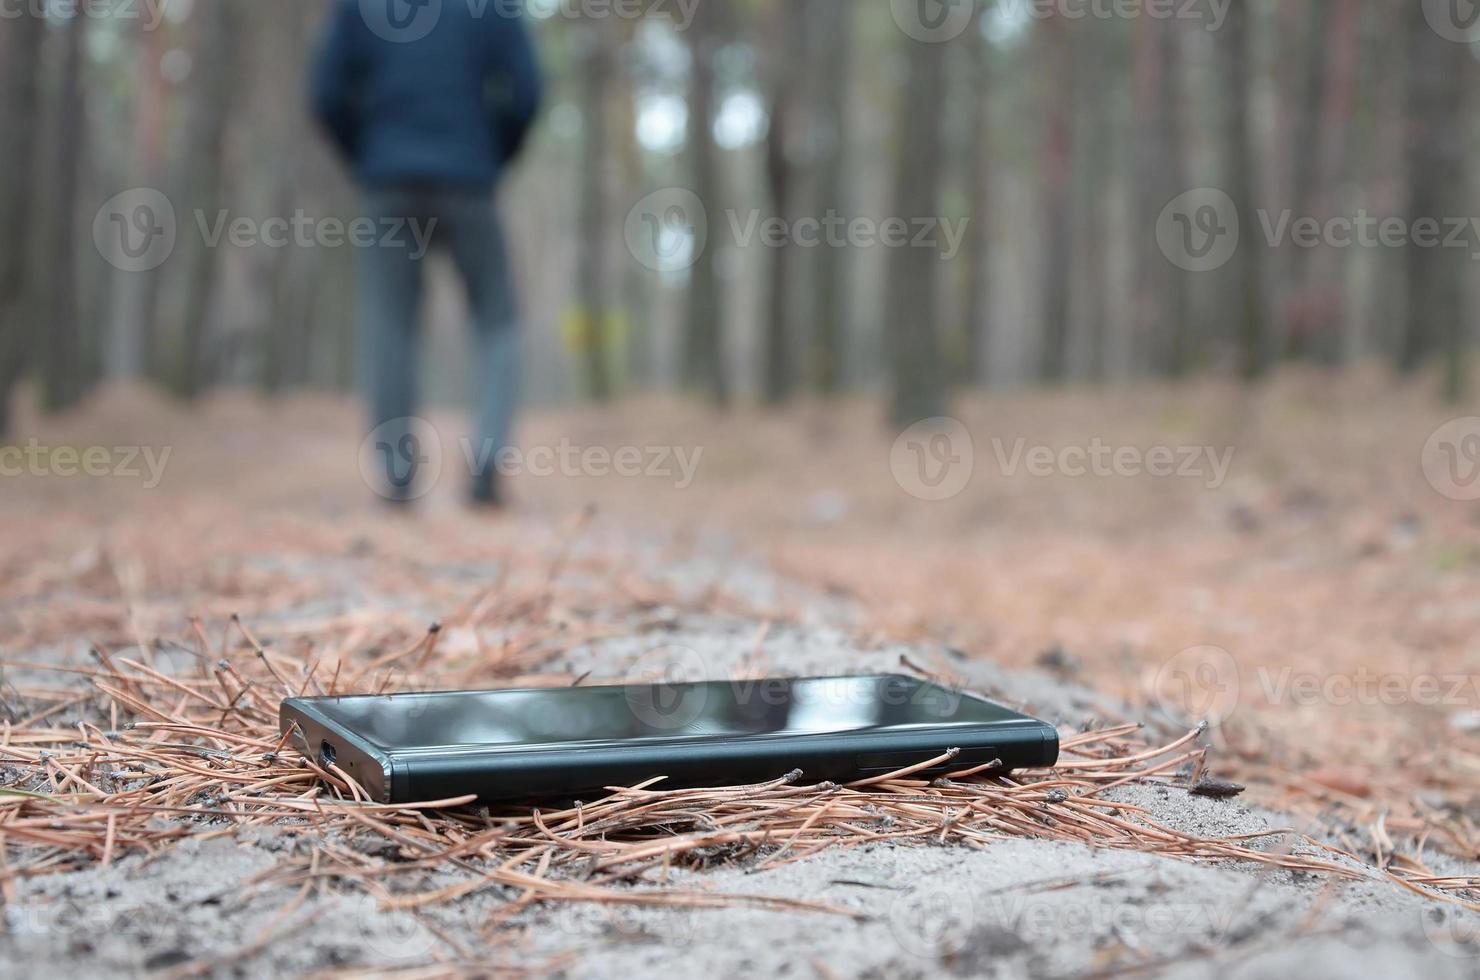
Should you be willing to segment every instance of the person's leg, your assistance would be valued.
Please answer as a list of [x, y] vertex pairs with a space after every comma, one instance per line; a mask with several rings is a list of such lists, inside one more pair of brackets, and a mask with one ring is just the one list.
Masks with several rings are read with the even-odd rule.
[[448, 245], [467, 292], [474, 328], [473, 388], [476, 407], [476, 438], [472, 477], [474, 501], [493, 504], [502, 503], [495, 468], [499, 452], [509, 445], [519, 398], [521, 355], [516, 295], [500, 222], [491, 196], [482, 194], [455, 194], [440, 211], [447, 223], [439, 231]]
[[[416, 352], [416, 323], [422, 288], [421, 257], [411, 250], [378, 242], [357, 250], [357, 310], [361, 382], [368, 404], [370, 425], [376, 444], [373, 448], [375, 491], [392, 502], [405, 502], [414, 496], [418, 462], [422, 455], [406, 442], [417, 436], [409, 420], [415, 415], [417, 359]], [[407, 216], [411, 197], [399, 191], [366, 192], [361, 213], [373, 220]]]

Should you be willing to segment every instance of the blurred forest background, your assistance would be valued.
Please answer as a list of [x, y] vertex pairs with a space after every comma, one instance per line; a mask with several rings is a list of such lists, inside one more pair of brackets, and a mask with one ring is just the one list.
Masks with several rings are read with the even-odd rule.
[[[502, 192], [527, 312], [527, 390], [544, 405], [606, 399], [637, 391], [688, 389], [716, 403], [785, 401], [855, 391], [890, 393], [897, 422], [945, 413], [951, 391], [968, 386], [1114, 382], [1208, 374], [1256, 380], [1288, 360], [1333, 367], [1378, 359], [1405, 373], [1434, 369], [1443, 395], [1461, 397], [1475, 314], [1475, 89], [1475, 48], [1434, 25], [1447, 5], [1411, 0], [1195, 0], [1136, 6], [1014, 0], [656, 0], [639, 6], [526, 0], [551, 89], [533, 147]], [[0, 406], [29, 389], [53, 412], [73, 405], [101, 382], [151, 380], [187, 399], [217, 387], [345, 389], [353, 385], [352, 248], [206, 247], [195, 215], [351, 217], [356, 193], [306, 116], [304, 75], [330, 0], [99, 0], [87, 5], [31, 0], [5, 6], [0, 60]], [[940, 219], [966, 230], [958, 249], [774, 246], [736, 234], [755, 216]], [[1262, 228], [1285, 213], [1320, 220], [1365, 212], [1378, 217], [1465, 219], [1466, 248], [1274, 246]], [[116, 270], [97, 250], [91, 228], [104, 201], [138, 186], [161, 190], [179, 212], [180, 241], [167, 262], [149, 273]], [[1221, 188], [1235, 204], [1242, 235], [1233, 258], [1210, 272], [1183, 271], [1158, 243], [1157, 224], [1171, 201], [1194, 188]], [[683, 269], [654, 271], [635, 258], [628, 228], [635, 205], [662, 188], [689, 188], [707, 211], [708, 245]], [[462, 398], [460, 297], [444, 273], [428, 321], [432, 346], [425, 369], [444, 404]], [[926, 40], [932, 15], [957, 26]]]
[[[1013, 669], [1044, 669], [1174, 719], [1206, 717], [1205, 692], [1248, 710], [1218, 732], [1223, 776], [1305, 792], [1311, 821], [1339, 804], [1383, 864], [1396, 853], [1384, 836], [1450, 826], [1456, 853], [1474, 857], [1480, 790], [1480, 405], [1467, 380], [1480, 310], [1480, 156], [1476, 128], [1480, 3], [1461, 0], [522, 0], [549, 84], [533, 141], [500, 190], [526, 321], [522, 447], [576, 451], [578, 465], [512, 475], [513, 519], [484, 520], [445, 478], [408, 522], [387, 518], [357, 455], [374, 449], [354, 387], [354, 247], [209, 240], [200, 225], [352, 219], [358, 193], [307, 115], [307, 69], [332, 0], [0, 0], [0, 506], [0, 647], [85, 651], [188, 635], [186, 623], [266, 622], [291, 652], [328, 638], [374, 656], [373, 623], [419, 638], [429, 615], [479, 608], [494, 579], [554, 581], [571, 544], [612, 551], [624, 573], [659, 539], [664, 579], [750, 582], [750, 556], [816, 593], [780, 585], [763, 615], [784, 622], [830, 622], [814, 594], [859, 607], [860, 649], [886, 650], [874, 637], [927, 641]], [[443, 257], [431, 271], [420, 387], [452, 474], [469, 385], [464, 299]], [[1299, 678], [1397, 677], [1402, 697], [1354, 705], [1326, 695], [1300, 704], [1266, 686], [1288, 667]], [[161, 262], [121, 262], [114, 247], [147, 200], [170, 205], [177, 232]], [[692, 480], [585, 464], [626, 449], [688, 454]], [[1418, 679], [1460, 671], [1467, 686], [1453, 699], [1414, 695]], [[614, 610], [650, 594], [600, 571]], [[459, 658], [507, 641], [474, 634], [439, 648]], [[153, 451], [159, 483], [126, 473], [133, 450]], [[105, 477], [71, 478], [88, 451], [112, 461]], [[927, 247], [879, 242], [891, 221]], [[1071, 464], [1103, 449], [1115, 463], [1102, 472]], [[809, 247], [839, 220], [861, 231]], [[1156, 452], [1180, 461], [1173, 475], [1146, 466]]]

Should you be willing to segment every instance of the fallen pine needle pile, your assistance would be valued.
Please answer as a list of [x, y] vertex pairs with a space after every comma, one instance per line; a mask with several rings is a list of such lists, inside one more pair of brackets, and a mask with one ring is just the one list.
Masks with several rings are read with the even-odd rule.
[[[949, 763], [953, 752], [898, 772], [848, 785], [808, 784], [804, 772], [745, 787], [665, 790], [657, 779], [563, 811], [490, 812], [468, 797], [404, 805], [377, 805], [337, 767], [327, 772], [286, 745], [276, 726], [280, 697], [394, 690], [393, 663], [424, 664], [436, 650], [436, 628], [406, 649], [354, 666], [345, 659], [326, 669], [322, 659], [302, 666], [263, 646], [235, 619], [238, 644], [224, 638], [216, 664], [174, 677], [138, 659], [96, 650], [90, 690], [46, 693], [53, 706], [0, 728], [0, 885], [10, 897], [16, 878], [110, 863], [129, 853], [155, 854], [183, 839], [233, 835], [244, 827], [267, 825], [308, 840], [263, 880], [308, 889], [355, 881], [389, 908], [419, 909], [498, 887], [511, 897], [496, 922], [542, 900], [704, 906], [747, 904], [780, 909], [835, 910], [801, 901], [669, 887], [666, 871], [733, 865], [760, 872], [832, 848], [880, 842], [949, 843], [982, 849], [1007, 836], [1033, 838], [1207, 860], [1232, 860], [1351, 878], [1381, 874], [1349, 855], [1287, 830], [1217, 839], [1196, 836], [1160, 823], [1145, 808], [1114, 799], [1108, 792], [1136, 781], [1190, 789], [1205, 770], [1200, 728], [1164, 746], [1147, 745], [1132, 723], [1065, 736], [1059, 766], [1005, 777], [978, 767], [931, 779], [915, 773]], [[1399, 883], [1453, 900], [1480, 881], [1436, 875], [1411, 858], [1386, 868]], [[432, 872], [454, 872], [454, 884], [429, 887]], [[94, 719], [60, 723], [66, 712]]]

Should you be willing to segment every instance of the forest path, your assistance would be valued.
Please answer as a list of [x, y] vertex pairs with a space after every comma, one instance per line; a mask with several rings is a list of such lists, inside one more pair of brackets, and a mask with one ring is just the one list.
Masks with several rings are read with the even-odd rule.
[[[469, 513], [449, 481], [405, 514], [376, 503], [354, 466], [353, 407], [339, 401], [273, 407], [226, 399], [194, 415], [125, 397], [53, 425], [42, 446], [106, 447], [121, 470], [107, 480], [28, 475], [5, 482], [10, 545], [0, 557], [5, 698], [14, 723], [61, 703], [47, 723], [65, 728], [102, 703], [70, 704], [86, 678], [40, 667], [92, 668], [89, 646], [185, 672], [234, 647], [232, 616], [275, 652], [298, 663], [360, 663], [420, 642], [431, 622], [442, 623], [435, 658], [390, 680], [415, 689], [620, 678], [676, 650], [710, 677], [929, 670], [1076, 730], [1141, 719], [1173, 738], [1165, 710], [1138, 680], [1213, 622], [1228, 635], [1301, 634], [1280, 612], [1291, 602], [1325, 619], [1316, 631], [1339, 650], [1366, 630], [1368, 653], [1400, 635], [1442, 660], [1467, 626], [1467, 525], [1417, 490], [1386, 482], [1431, 421], [1423, 416], [1283, 434], [1287, 446], [1245, 434], [1233, 439], [1244, 468], [1217, 492], [1139, 481], [1003, 480], [932, 509], [896, 502], [903, 488], [864, 416], [821, 414], [678, 432], [661, 414], [542, 416], [529, 425], [535, 444], [707, 450], [691, 487], [653, 478], [520, 477], [511, 514]], [[1472, 913], [1415, 895], [1368, 867], [1349, 880], [1248, 862], [1197, 864], [1171, 856], [1017, 837], [975, 847], [885, 840], [823, 851], [766, 870], [721, 851], [650, 873], [649, 886], [822, 902], [833, 912], [670, 908], [588, 903], [522, 904], [520, 890], [497, 884], [414, 913], [387, 910], [349, 881], [270, 883], [272, 870], [304, 861], [305, 834], [205, 820], [184, 843], [55, 875], [17, 876], [23, 852], [7, 837], [5, 970], [175, 967], [264, 975], [343, 967], [396, 969], [476, 960], [531, 971], [614, 976], [682, 963], [693, 972], [836, 976], [1125, 973], [1346, 976], [1377, 968], [1392, 975], [1463, 976], [1477, 962]], [[1351, 756], [1324, 778], [1351, 788], [1344, 810], [1312, 810], [1321, 794], [1284, 796], [1273, 768], [1245, 801], [1195, 798], [1179, 780], [1111, 789], [1107, 798], [1188, 834], [1211, 838], [1288, 829], [1371, 858], [1361, 810], [1428, 778], [1454, 801], [1470, 789], [1434, 768], [1400, 776]], [[1245, 779], [1266, 770], [1246, 736], [1271, 731], [1256, 705], [1245, 728], [1213, 736], [1215, 773]], [[1050, 442], [1064, 436], [1033, 404], [996, 406], [993, 426]], [[1382, 832], [1436, 875], [1474, 876], [1477, 870], [1434, 849], [1419, 852], [1396, 817]], [[1166, 426], [1164, 407], [1117, 417], [1107, 406], [1101, 428], [1128, 443]], [[157, 487], [121, 471], [127, 447], [173, 450]], [[1267, 853], [1316, 853], [1289, 833], [1257, 840]], [[467, 880], [444, 867], [416, 873], [422, 891]], [[1216, 445], [1193, 412], [1178, 422], [1189, 443]], [[1433, 715], [1393, 713], [1421, 734]], [[23, 768], [0, 762], [5, 784], [22, 781]], [[1260, 475], [1275, 457], [1288, 465], [1278, 477]]]

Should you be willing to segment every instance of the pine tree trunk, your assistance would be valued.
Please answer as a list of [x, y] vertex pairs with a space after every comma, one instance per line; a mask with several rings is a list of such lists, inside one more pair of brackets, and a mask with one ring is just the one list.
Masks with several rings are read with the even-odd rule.
[[[816, 36], [827, 38], [816, 57], [821, 85], [815, 118], [817, 147], [817, 201], [819, 217], [846, 216], [849, 209], [847, 183], [851, 168], [847, 159], [850, 131], [848, 120], [856, 0], [819, 0], [810, 12], [826, 26], [818, 29]], [[826, 396], [837, 394], [842, 384], [841, 358], [847, 335], [850, 312], [848, 298], [851, 250], [826, 246], [820, 250], [815, 271], [817, 284], [812, 363], [813, 381], [818, 392]]]
[[[716, 102], [714, 60], [722, 41], [718, 20], [722, 14], [721, 0], [697, 0], [689, 35], [692, 58], [689, 100], [688, 151], [693, 190], [709, 213], [711, 229], [718, 227], [722, 208], [722, 163], [713, 136]], [[684, 369], [686, 383], [719, 407], [728, 405], [729, 391], [724, 360], [724, 297], [716, 263], [718, 250], [712, 238], [691, 271], [685, 333]]]
[[1228, 265], [1232, 294], [1225, 306], [1231, 321], [1226, 333], [1237, 344], [1241, 376], [1248, 382], [1261, 378], [1269, 369], [1271, 356], [1265, 323], [1266, 312], [1263, 267], [1256, 239], [1260, 226], [1257, 211], [1255, 173], [1257, 131], [1250, 95], [1252, 66], [1256, 61], [1255, 42], [1249, 22], [1250, 0], [1230, 0], [1223, 32], [1215, 46], [1218, 53], [1225, 116], [1220, 131], [1225, 134], [1226, 190], [1236, 205], [1243, 242]]
[[36, 224], [30, 188], [36, 161], [40, 113], [39, 55], [45, 28], [44, 19], [30, 6], [24, 6], [0, 35], [0, 130], [7, 135], [0, 143], [0, 170], [10, 178], [0, 182], [0, 277], [0, 438], [8, 434], [13, 389], [27, 369], [34, 333], [27, 276], [35, 266], [31, 253]]
[[[892, 249], [885, 309], [893, 382], [893, 396], [890, 421], [901, 428], [922, 420], [946, 414], [946, 388], [941, 365], [938, 330], [938, 275], [942, 263], [937, 249], [907, 246]], [[897, 131], [900, 144], [890, 218], [908, 221], [939, 215], [939, 165], [942, 155], [941, 108], [945, 91], [944, 59], [938, 45], [908, 40], [907, 75], [903, 90], [901, 121]]]
[[964, 305], [962, 348], [957, 381], [968, 386], [984, 381], [985, 352], [989, 336], [992, 206], [991, 192], [992, 172], [990, 142], [990, 91], [991, 71], [990, 50], [979, 29], [980, 19], [987, 12], [984, 5], [979, 12], [977, 24], [964, 38], [969, 53], [968, 74], [973, 92], [965, 169], [970, 221], [966, 251], [963, 259], [967, 267], [966, 301]]
[[[162, 274], [169, 264], [144, 272], [117, 272], [112, 275], [111, 291], [114, 299], [105, 357], [105, 373], [116, 378], [135, 381], [158, 375], [156, 329]], [[129, 179], [131, 186], [164, 189], [164, 160], [168, 143], [171, 91], [161, 69], [170, 47], [172, 32], [162, 29], [142, 32], [137, 41], [132, 163]]]
[[[182, 190], [179, 199], [190, 207], [213, 212], [221, 193], [227, 123], [230, 118], [235, 28], [234, 9], [230, 3], [206, 3], [195, 8], [195, 59], [182, 126], [180, 175], [175, 184]], [[177, 338], [179, 352], [169, 373], [170, 388], [182, 398], [194, 398], [202, 389], [204, 342], [209, 301], [217, 279], [217, 252], [193, 236], [185, 236], [179, 266], [184, 272], [178, 318], [165, 335]]]
[[[766, 171], [774, 216], [783, 220], [790, 229], [795, 221], [799, 170], [793, 158], [795, 132], [800, 104], [801, 70], [807, 55], [810, 33], [809, 3], [792, 1], [775, 9], [771, 30], [771, 44], [775, 59], [771, 66], [770, 127], [766, 142]], [[768, 248], [770, 286], [768, 311], [763, 333], [762, 395], [765, 402], [775, 407], [789, 400], [793, 387], [791, 346], [796, 332], [791, 290], [796, 279], [797, 256], [789, 235], [779, 246]]]
[[604, 168], [608, 157], [608, 133], [606, 101], [615, 66], [611, 20], [594, 20], [582, 26], [587, 48], [582, 83], [583, 122], [585, 138], [582, 165], [578, 281], [581, 294], [578, 337], [579, 353], [584, 371], [586, 394], [599, 404], [609, 401], [613, 393], [606, 328], [612, 300], [606, 258], [608, 210]]
[[[1180, 99], [1182, 88], [1181, 27], [1175, 20], [1138, 22], [1133, 29], [1133, 83], [1136, 127], [1135, 166], [1136, 207], [1141, 227], [1151, 228], [1168, 202], [1188, 189]], [[1186, 371], [1194, 345], [1188, 307], [1185, 274], [1168, 263], [1152, 235], [1146, 234], [1138, 254], [1134, 306], [1138, 333], [1147, 349], [1145, 359], [1162, 373], [1176, 377]]]
[[90, 18], [75, 15], [67, 22], [60, 40], [63, 47], [54, 113], [56, 128], [47, 163], [48, 207], [45, 232], [46, 246], [45, 298], [39, 307], [45, 310], [41, 340], [41, 371], [43, 407], [50, 413], [65, 410], [82, 398], [84, 371], [77, 291], [77, 207], [85, 116], [82, 83], [84, 37]]
[[1040, 267], [1041, 329], [1040, 376], [1046, 382], [1059, 382], [1066, 376], [1072, 277], [1070, 267], [1073, 226], [1072, 191], [1074, 66], [1067, 18], [1054, 16], [1035, 23], [1034, 30], [1039, 33], [1049, 85], [1044, 115], [1046, 128], [1040, 162], [1042, 205], [1044, 217], [1044, 251]]
[[[1474, 67], [1467, 46], [1445, 39], [1430, 28], [1418, 4], [1414, 4], [1410, 24], [1407, 161], [1409, 192], [1408, 210], [1409, 228], [1418, 235], [1420, 221], [1437, 223], [1440, 240], [1445, 234], [1443, 220], [1476, 213], [1466, 195], [1466, 156], [1469, 128], [1464, 125], [1465, 89], [1473, 83]], [[1447, 355], [1443, 393], [1452, 400], [1462, 396], [1465, 387], [1464, 360], [1466, 335], [1464, 289], [1468, 250], [1449, 247], [1419, 247], [1411, 242], [1406, 249], [1408, 305], [1401, 366], [1406, 371], [1416, 371], [1438, 352]]]

